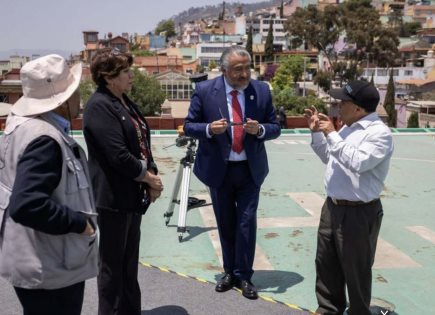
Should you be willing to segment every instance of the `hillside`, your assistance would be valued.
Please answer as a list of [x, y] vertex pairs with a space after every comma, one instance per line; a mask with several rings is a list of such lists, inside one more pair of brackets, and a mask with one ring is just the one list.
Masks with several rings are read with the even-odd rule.
[[[192, 7], [170, 18], [174, 21], [175, 25], [183, 24], [190, 21], [204, 19], [213, 18], [217, 18], [222, 11], [222, 2], [218, 5], [210, 5], [199, 7]], [[263, 2], [245, 4], [243, 3], [225, 3], [225, 16], [233, 16], [238, 6], [242, 5], [242, 9], [245, 15], [250, 13], [248, 12], [255, 12], [262, 9], [269, 8], [274, 6], [278, 6], [281, 4], [281, 0], [272, 0], [268, 1], [261, 1]]]

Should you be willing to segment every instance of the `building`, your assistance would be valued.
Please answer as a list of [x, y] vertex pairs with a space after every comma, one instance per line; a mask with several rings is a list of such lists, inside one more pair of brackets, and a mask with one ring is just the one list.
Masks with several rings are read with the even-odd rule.
[[93, 57], [99, 49], [108, 48], [116, 49], [122, 52], [128, 52], [130, 49], [130, 45], [128, 37], [128, 33], [124, 33], [120, 36], [113, 37], [111, 32], [108, 33], [107, 38], [99, 39], [97, 31], [83, 31], [83, 35], [85, 50], [81, 52], [81, 59], [85, 62], [89, 64]]
[[13, 104], [22, 96], [22, 87], [20, 77], [20, 69], [13, 69], [6, 73], [0, 80], [0, 102], [8, 103]]

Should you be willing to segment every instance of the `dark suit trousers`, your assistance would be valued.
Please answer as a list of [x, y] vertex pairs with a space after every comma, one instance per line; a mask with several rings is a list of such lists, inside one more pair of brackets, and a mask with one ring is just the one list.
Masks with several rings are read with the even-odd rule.
[[259, 198], [260, 187], [255, 184], [252, 178], [247, 161], [242, 162], [229, 163], [223, 183], [219, 188], [210, 188], [211, 197], [216, 218], [222, 250], [224, 267], [225, 273], [231, 273], [240, 279], [245, 280], [250, 280], [253, 273], [253, 264], [255, 253], [257, 221], [256, 216]]
[[323, 206], [319, 225], [317, 250], [315, 263], [317, 275], [316, 284], [316, 294], [319, 307], [316, 313], [323, 314], [342, 314], [346, 307], [346, 299], [345, 290], [347, 286], [349, 300], [348, 315], [371, 315], [369, 308], [371, 298], [372, 276], [372, 266], [374, 262], [377, 241], [383, 214], [382, 205], [379, 200], [368, 204], [355, 206], [340, 206], [333, 204], [331, 199], [327, 198]]
[[61, 314], [66, 315], [81, 315], [84, 293], [85, 282], [83, 281], [76, 284], [63, 288], [50, 290], [40, 289], [26, 289], [14, 287], [19, 300], [23, 308], [23, 315], [57, 315]]
[[114, 212], [105, 210], [99, 211], [98, 222], [100, 230], [100, 242], [99, 246], [100, 260], [98, 280], [99, 308], [98, 313], [101, 315], [140, 315], [141, 311], [141, 294], [139, 284], [137, 279], [140, 236], [140, 226], [142, 216], [134, 213]]

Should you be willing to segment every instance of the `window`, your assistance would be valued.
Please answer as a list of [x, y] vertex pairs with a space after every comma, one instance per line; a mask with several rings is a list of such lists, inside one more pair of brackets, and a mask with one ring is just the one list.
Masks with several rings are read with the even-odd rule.
[[407, 76], [412, 76], [413, 74], [413, 70], [405, 70], [404, 75]]
[[175, 100], [173, 99], [182, 100], [189, 100], [192, 93], [192, 89], [190, 81], [188, 79], [176, 78], [172, 79], [168, 78], [168, 79], [160, 81], [161, 90], [166, 93], [169, 100]]
[[378, 69], [377, 71], [377, 75], [380, 76], [387, 76], [388, 74], [388, 70], [386, 69]]
[[97, 42], [97, 34], [88, 34], [87, 37], [88, 42]]

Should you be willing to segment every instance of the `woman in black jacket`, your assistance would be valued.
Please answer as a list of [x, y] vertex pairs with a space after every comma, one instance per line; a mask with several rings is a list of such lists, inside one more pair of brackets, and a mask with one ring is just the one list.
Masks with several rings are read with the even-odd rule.
[[150, 142], [150, 131], [147, 123], [137, 106], [125, 95], [132, 87], [133, 74], [130, 68], [133, 61], [132, 55], [114, 50], [105, 49], [98, 52], [92, 60], [91, 69], [92, 77], [98, 88], [88, 101], [84, 113], [84, 134], [87, 145], [89, 158], [89, 167], [94, 189], [100, 232], [100, 267], [98, 279], [99, 307], [99, 315], [119, 314], [139, 315], [141, 311], [141, 294], [137, 279], [141, 217], [146, 211], [150, 203], [154, 202], [160, 196], [163, 186], [160, 178], [157, 174], [157, 167], [153, 160]]

